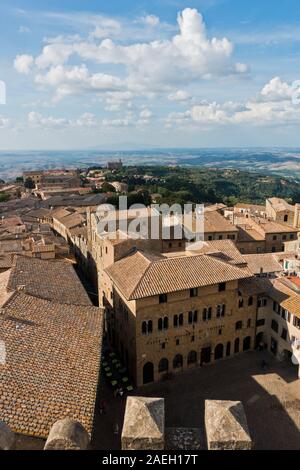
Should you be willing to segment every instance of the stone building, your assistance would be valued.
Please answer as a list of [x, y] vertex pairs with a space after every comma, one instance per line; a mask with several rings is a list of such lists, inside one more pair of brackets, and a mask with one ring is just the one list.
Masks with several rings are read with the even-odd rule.
[[248, 218], [249, 217], [266, 217], [266, 206], [264, 205], [250, 204], [243, 203], [239, 203], [234, 206], [233, 210], [234, 216], [237, 215], [242, 215]]
[[[229, 240], [236, 241], [238, 236], [238, 228], [234, 225], [221, 214], [218, 209], [214, 205], [214, 211], [209, 207], [204, 209], [203, 222], [203, 227], [204, 237], [203, 237], [205, 241], [220, 240]], [[191, 235], [196, 232], [196, 223], [195, 219], [193, 220], [184, 220], [184, 227]]]
[[43, 171], [27, 171], [23, 172], [23, 177], [24, 183], [27, 179], [31, 179], [34, 183], [36, 185], [40, 183], [42, 179], [43, 173]]
[[298, 230], [292, 226], [289, 226], [280, 222], [276, 222], [270, 219], [260, 218], [251, 218], [239, 217], [235, 222], [238, 228], [239, 232], [237, 240], [237, 246], [241, 252], [246, 254], [280, 252], [284, 251], [284, 242], [297, 240]]
[[258, 320], [268, 322], [268, 327], [262, 332], [258, 331], [257, 333], [267, 345], [269, 350], [280, 360], [288, 360], [290, 364], [294, 354], [294, 364], [299, 366], [300, 360], [300, 283], [299, 278], [295, 276], [279, 278], [266, 282], [264, 286], [265, 290], [266, 300], [258, 316]]
[[[185, 249], [185, 239], [179, 239], [175, 238], [174, 227], [171, 226], [164, 236], [162, 229], [162, 216], [154, 209], [131, 209], [127, 211], [117, 211], [113, 214], [110, 213], [111, 208], [104, 204], [97, 212], [90, 208], [87, 212], [87, 263], [90, 277], [94, 285], [98, 287], [99, 293], [99, 301], [101, 305], [103, 295], [102, 290], [102, 280], [103, 270], [127, 254], [132, 250], [137, 248], [151, 251], [156, 253], [167, 252], [176, 252]], [[99, 228], [99, 223], [104, 216], [107, 223], [103, 228]], [[152, 237], [152, 227], [158, 228], [156, 238]], [[137, 217], [139, 226], [135, 234], [131, 231], [136, 228], [136, 223]], [[134, 227], [130, 225], [133, 223]]]
[[275, 197], [266, 199], [266, 211], [267, 217], [277, 222], [288, 225], [288, 226], [292, 227], [294, 226], [295, 212], [295, 207], [283, 199]]
[[118, 350], [126, 363], [133, 378], [138, 386], [162, 379], [164, 375], [181, 371], [237, 354], [254, 347], [257, 304], [256, 293], [248, 292], [247, 283], [241, 283], [245, 279], [252, 279], [252, 274], [233, 245], [229, 241], [231, 248], [231, 257], [216, 249], [207, 254], [183, 253], [176, 255], [165, 255], [136, 251], [114, 263], [104, 270], [103, 281], [103, 292], [105, 304], [108, 335], [112, 343]]
[[[90, 274], [92, 266], [95, 276], [95, 283], [98, 287], [100, 305], [106, 309], [106, 328], [110, 342], [118, 350], [137, 386], [153, 381], [157, 381], [168, 375], [234, 355], [255, 347], [264, 342], [271, 351], [271, 312], [267, 309], [271, 301], [267, 286], [283, 272], [282, 250], [286, 241], [291, 242], [297, 238], [297, 229], [260, 217], [248, 217], [247, 221], [252, 227], [246, 230], [257, 233], [256, 249], [251, 248], [252, 240], [245, 240], [246, 252], [255, 253], [244, 257], [238, 249], [243, 251], [241, 238], [237, 239], [238, 229], [216, 210], [206, 211], [204, 215], [205, 241], [202, 247], [192, 251], [176, 250], [176, 246], [166, 246], [166, 239], [147, 239], [151, 229], [148, 218], [151, 214], [151, 208], [144, 209], [139, 214], [141, 226], [145, 222], [145, 238], [136, 238], [128, 230], [130, 223], [137, 215], [138, 211], [119, 213], [116, 225], [111, 227], [106, 226], [99, 231], [98, 222], [104, 214], [110, 220], [109, 207], [103, 206], [103, 213], [89, 210], [87, 216], [87, 240], [83, 241], [86, 251], [87, 264]], [[127, 219], [124, 233], [122, 229], [123, 218]]]
[[121, 160], [121, 159], [113, 161], [108, 161], [107, 164], [107, 169], [112, 170], [117, 170], [122, 168], [123, 164]]

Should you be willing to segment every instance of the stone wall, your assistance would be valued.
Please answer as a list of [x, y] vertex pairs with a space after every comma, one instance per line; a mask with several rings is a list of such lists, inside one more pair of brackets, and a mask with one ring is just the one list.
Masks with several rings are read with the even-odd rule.
[[249, 450], [253, 447], [243, 406], [241, 402], [209, 400], [205, 400], [205, 414], [204, 423], [200, 423], [198, 428], [165, 428], [164, 424], [165, 418], [165, 407], [164, 398], [128, 397], [127, 400], [121, 440], [122, 444], [122, 450], [233, 450]]

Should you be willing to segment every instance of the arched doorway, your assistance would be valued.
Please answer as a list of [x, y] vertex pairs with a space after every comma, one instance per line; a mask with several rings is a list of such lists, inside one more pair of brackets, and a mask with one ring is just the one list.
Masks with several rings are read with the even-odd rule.
[[166, 372], [168, 371], [169, 363], [167, 358], [162, 358], [159, 362], [159, 367], [158, 365], [159, 373]]
[[143, 370], [143, 384], [147, 384], [154, 381], [154, 368], [153, 363], [149, 362], [148, 362], [144, 365]]
[[211, 359], [211, 347], [206, 347], [201, 349], [201, 354], [200, 365], [207, 363], [210, 363]]
[[234, 345], [234, 353], [239, 353], [239, 338], [236, 338]]
[[183, 356], [179, 354], [178, 354], [174, 357], [173, 362], [173, 367], [174, 369], [183, 367]]
[[188, 355], [187, 362], [190, 366], [190, 364], [195, 364], [197, 361], [197, 352], [195, 351], [190, 351]]
[[246, 351], [250, 349], [251, 345], [251, 337], [249, 336], [245, 338], [244, 337], [243, 344], [243, 351]]
[[223, 358], [223, 348], [224, 350], [223, 344], [218, 344], [215, 349], [215, 353], [214, 356], [215, 360], [218, 360]]
[[226, 349], [226, 355], [227, 357], [230, 356], [231, 350], [231, 342], [227, 342]]
[[256, 336], [255, 343], [255, 347], [256, 349], [260, 348], [261, 347], [259, 346], [263, 344], [264, 334], [263, 332], [259, 332]]

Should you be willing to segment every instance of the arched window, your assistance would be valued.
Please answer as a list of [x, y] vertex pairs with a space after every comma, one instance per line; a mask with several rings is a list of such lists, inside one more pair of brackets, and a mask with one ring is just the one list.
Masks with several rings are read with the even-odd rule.
[[251, 319], [248, 319], [247, 322], [247, 327], [250, 328], [251, 326]]
[[152, 320], [147, 320], [149, 321], [143, 321], [142, 324], [142, 334], [146, 335], [152, 333]]
[[195, 351], [190, 351], [188, 355], [187, 362], [188, 364], [192, 364], [197, 362], [197, 352]]
[[168, 329], [168, 317], [163, 317], [165, 318], [159, 318], [158, 321], [158, 330], [160, 331]]
[[227, 342], [226, 349], [226, 355], [227, 357], [230, 356], [231, 350], [231, 342]]
[[284, 222], [288, 222], [288, 215], [284, 215]]
[[183, 319], [184, 321], [183, 317], [183, 313], [182, 313], [180, 314], [179, 315], [179, 326], [182, 326], [183, 324]]
[[234, 353], [239, 353], [239, 338], [237, 338], [235, 339], [234, 348]]
[[251, 295], [248, 299], [248, 306], [252, 306], [253, 304], [253, 298]]
[[173, 320], [173, 325], [174, 327], [178, 327], [178, 315], [174, 315]]
[[243, 307], [244, 303], [243, 298], [240, 298], [239, 300], [238, 307], [241, 308]]
[[190, 324], [197, 323], [198, 316], [198, 312], [196, 311], [189, 311], [188, 318], [188, 323]]
[[209, 308], [204, 308], [203, 311], [203, 321], [206, 321], [211, 320], [212, 316], [212, 307], [207, 307]]
[[237, 323], [236, 321], [235, 328], [237, 330], [238, 330], [242, 329], [243, 325], [242, 321], [238, 321]]
[[169, 363], [167, 358], [163, 358], [159, 361], [159, 365], [158, 367], [159, 373], [166, 372], [167, 372], [169, 367]]
[[173, 367], [174, 369], [179, 368], [183, 366], [183, 356], [180, 354], [178, 354], [174, 357], [173, 362]]

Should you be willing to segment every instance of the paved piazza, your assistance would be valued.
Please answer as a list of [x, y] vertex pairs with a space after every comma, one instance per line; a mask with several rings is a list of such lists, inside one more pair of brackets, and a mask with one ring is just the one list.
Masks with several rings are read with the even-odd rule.
[[[204, 405], [204, 399], [241, 400], [244, 405], [250, 431], [254, 444], [254, 449], [300, 449], [300, 382], [297, 378], [297, 367], [286, 363], [281, 363], [276, 360], [267, 352], [247, 352], [233, 359], [221, 361], [217, 364], [192, 370], [161, 383], [146, 386], [131, 394], [136, 395], [164, 397], [166, 408], [166, 427], [203, 427]], [[98, 402], [95, 420], [96, 430], [93, 441], [93, 447], [100, 449], [119, 449], [121, 432], [126, 398], [114, 398], [106, 385], [102, 382], [101, 395], [107, 402], [107, 408], [105, 414], [100, 416]], [[267, 363], [266, 371], [262, 370], [261, 363], [264, 358]], [[116, 424], [118, 424], [119, 432], [117, 433]]]

